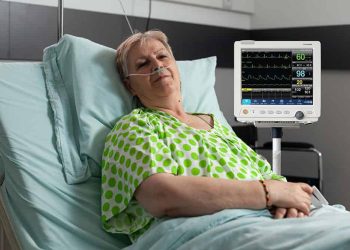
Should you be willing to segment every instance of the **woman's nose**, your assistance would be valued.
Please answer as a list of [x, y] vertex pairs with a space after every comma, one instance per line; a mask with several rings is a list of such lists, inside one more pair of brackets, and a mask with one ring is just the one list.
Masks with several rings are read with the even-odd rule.
[[153, 60], [152, 65], [152, 72], [164, 66], [162, 62], [158, 60]]

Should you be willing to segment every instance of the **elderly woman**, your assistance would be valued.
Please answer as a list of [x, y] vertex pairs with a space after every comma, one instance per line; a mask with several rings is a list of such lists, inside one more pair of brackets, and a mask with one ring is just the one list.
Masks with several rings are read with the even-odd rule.
[[118, 121], [107, 137], [103, 156], [102, 183], [102, 220], [105, 229], [110, 232], [128, 234], [133, 242], [149, 228], [158, 217], [173, 217], [196, 216], [210, 214], [226, 209], [242, 208], [255, 209], [273, 208], [274, 218], [299, 217], [307, 216], [310, 210], [312, 187], [303, 183], [287, 183], [284, 177], [275, 174], [266, 160], [251, 149], [228, 128], [224, 127], [213, 114], [187, 113], [182, 104], [180, 75], [173, 54], [165, 34], [159, 31], [150, 31], [134, 34], [121, 44], [117, 50], [116, 62], [118, 71], [123, 82], [132, 95], [137, 98], [142, 107], [136, 109]]

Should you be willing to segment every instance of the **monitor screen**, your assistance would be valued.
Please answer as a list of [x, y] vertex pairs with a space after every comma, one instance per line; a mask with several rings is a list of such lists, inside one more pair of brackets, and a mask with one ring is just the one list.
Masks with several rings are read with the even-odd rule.
[[313, 49], [241, 49], [241, 105], [313, 105]]
[[234, 42], [234, 114], [237, 121], [263, 125], [267, 124], [279, 127], [282, 123], [288, 125], [292, 123], [304, 124], [316, 122], [320, 116], [321, 106], [321, 49], [320, 42], [316, 41], [261, 41], [245, 40]]

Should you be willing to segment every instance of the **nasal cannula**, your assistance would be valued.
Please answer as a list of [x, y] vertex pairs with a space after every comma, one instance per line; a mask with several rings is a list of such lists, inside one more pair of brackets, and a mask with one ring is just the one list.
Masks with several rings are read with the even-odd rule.
[[167, 69], [171, 67], [169, 66], [164, 66], [156, 68], [153, 72], [149, 73], [140, 73], [130, 74], [126, 77], [128, 78], [130, 76], [150, 76], [158, 73], [158, 74], [162, 73]]

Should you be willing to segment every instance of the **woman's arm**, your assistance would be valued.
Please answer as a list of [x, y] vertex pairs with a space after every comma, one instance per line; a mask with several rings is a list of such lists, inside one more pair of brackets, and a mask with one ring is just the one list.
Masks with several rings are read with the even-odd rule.
[[[266, 200], [264, 188], [259, 181], [245, 181], [220, 179], [205, 177], [179, 176], [174, 176], [170, 174], [160, 173], [151, 176], [141, 183], [135, 193], [135, 197], [139, 202], [148, 212], [157, 217], [166, 216], [176, 217], [183, 216], [195, 216], [213, 213], [228, 208], [238, 208], [261, 209], [266, 207]], [[287, 208], [292, 207], [297, 209], [305, 214], [309, 213], [312, 188], [306, 184], [302, 183], [290, 183], [270, 180], [266, 181], [270, 194], [271, 205]]]

